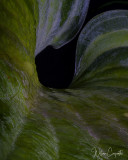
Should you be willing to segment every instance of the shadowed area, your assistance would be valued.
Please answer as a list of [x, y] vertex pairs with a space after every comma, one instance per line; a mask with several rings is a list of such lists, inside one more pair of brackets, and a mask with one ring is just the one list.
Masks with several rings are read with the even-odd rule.
[[72, 80], [74, 73], [75, 63], [75, 59], [76, 41], [76, 37], [74, 40], [67, 45], [64, 46], [59, 49], [55, 49], [51, 46], [46, 47], [41, 53], [36, 56], [35, 60], [38, 76], [40, 83], [48, 87], [55, 88], [67, 88], [70, 84]]

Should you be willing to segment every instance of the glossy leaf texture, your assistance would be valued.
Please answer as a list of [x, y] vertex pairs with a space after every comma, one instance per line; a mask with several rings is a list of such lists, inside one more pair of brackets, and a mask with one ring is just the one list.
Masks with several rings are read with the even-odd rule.
[[37, 31], [37, 38], [35, 55], [39, 54], [43, 49], [49, 45], [51, 45], [55, 48], [59, 48], [67, 43], [73, 39], [78, 32], [82, 26], [84, 22], [87, 12], [90, 0], [80, 0], [82, 1], [76, 0], [38, 0], [39, 4], [39, 23]]
[[[98, 151], [107, 152], [110, 146], [115, 154], [120, 150], [124, 151], [122, 156], [116, 156], [117, 160], [128, 160], [128, 117], [127, 64], [128, 55], [127, 44], [128, 39], [127, 32], [127, 21], [128, 11], [113, 11], [104, 13], [91, 20], [83, 30], [78, 41], [76, 59], [76, 70], [74, 80], [68, 89], [60, 90], [46, 88], [39, 83], [36, 72], [34, 61], [34, 54], [36, 43], [36, 29], [38, 25], [38, 3], [34, 0], [2, 0], [0, 3], [0, 63], [0, 147], [0, 160], [58, 160], [89, 160], [96, 159], [107, 160], [109, 158], [103, 155], [97, 155], [100, 157], [94, 157], [94, 146]], [[114, 156], [109, 157], [113, 160]]]

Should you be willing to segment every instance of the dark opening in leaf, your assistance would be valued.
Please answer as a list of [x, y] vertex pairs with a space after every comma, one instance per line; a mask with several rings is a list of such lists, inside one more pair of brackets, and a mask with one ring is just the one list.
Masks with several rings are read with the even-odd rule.
[[35, 60], [38, 76], [40, 83], [41, 83], [47, 87], [54, 88], [67, 88], [70, 84], [73, 78], [75, 65], [75, 59], [76, 41], [76, 37], [73, 41], [68, 44], [64, 46], [59, 49], [55, 49], [51, 46], [46, 47], [41, 53], [36, 56]]

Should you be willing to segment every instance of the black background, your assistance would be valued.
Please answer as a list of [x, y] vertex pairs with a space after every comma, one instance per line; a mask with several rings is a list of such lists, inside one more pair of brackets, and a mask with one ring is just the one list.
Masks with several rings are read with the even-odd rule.
[[[54, 88], [67, 88], [70, 84], [73, 78], [75, 66], [75, 58], [76, 46], [79, 35], [81, 31], [80, 31], [74, 39], [69, 43], [57, 50], [52, 48], [52, 46], [49, 46], [36, 56], [35, 60], [38, 76], [40, 83], [42, 83], [44, 86]], [[84, 27], [89, 20], [98, 14], [103, 12], [105, 11], [117, 9], [128, 9], [128, 0], [91, 0], [90, 3], [88, 13], [83, 26], [82, 28]]]

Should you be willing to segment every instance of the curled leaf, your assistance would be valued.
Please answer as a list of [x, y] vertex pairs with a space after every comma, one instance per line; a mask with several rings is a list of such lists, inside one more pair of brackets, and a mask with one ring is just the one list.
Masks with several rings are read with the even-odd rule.
[[[108, 154], [102, 154], [110, 151], [111, 160], [115, 159], [112, 153], [124, 152], [120, 155], [116, 155], [117, 160], [128, 160], [128, 107], [128, 73], [127, 69], [128, 65], [128, 51], [127, 47], [128, 41], [128, 11], [111, 11], [99, 15], [89, 22], [80, 35], [77, 47], [76, 68], [74, 80], [69, 88], [60, 90], [50, 89], [40, 85], [37, 76], [34, 61], [35, 46], [38, 47], [36, 51], [37, 54], [47, 45], [51, 44], [55, 47], [59, 47], [69, 41], [76, 33], [83, 22], [83, 15], [85, 15], [87, 6], [89, 1], [80, 1], [76, 0], [68, 1], [39, 1], [39, 26], [38, 23], [38, 4], [36, 0], [2, 0], [0, 3], [0, 43], [0, 75], [1, 73], [0, 82], [0, 159], [3, 160], [56, 160], [93, 160], [95, 153], [95, 149], [102, 153], [96, 157], [105, 160], [109, 159]], [[78, 25], [72, 29], [72, 25], [76, 24], [76, 17], [73, 16], [78, 16]], [[57, 17], [62, 16], [62, 21], [58, 22], [60, 19]], [[35, 33], [38, 25], [37, 34]], [[36, 41], [36, 34], [37, 36], [37, 44]], [[78, 6], [78, 13], [76, 10]], [[66, 8], [66, 15], [64, 13]]]
[[76, 0], [53, 0], [41, 1], [43, 0], [38, 0], [39, 2], [39, 25], [37, 31], [37, 38], [35, 55], [36, 55], [43, 50], [46, 46], [51, 45], [55, 48], [59, 48], [73, 39], [82, 26], [83, 23], [86, 16], [90, 0], [80, 0], [82, 1]]

